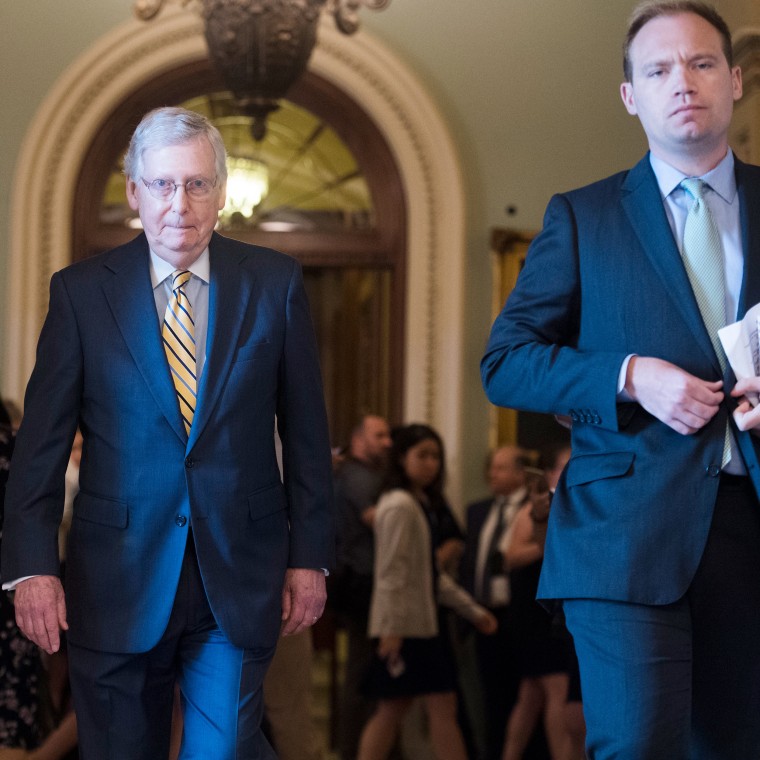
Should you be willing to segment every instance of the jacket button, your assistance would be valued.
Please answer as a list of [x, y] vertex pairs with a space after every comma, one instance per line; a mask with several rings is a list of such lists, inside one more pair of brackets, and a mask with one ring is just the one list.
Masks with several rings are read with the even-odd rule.
[[719, 477], [721, 470], [720, 466], [715, 464], [711, 464], [705, 468], [706, 474], [711, 477]]
[[193, 459], [191, 457], [187, 457], [185, 461], [185, 467], [189, 469], [193, 467], [195, 463]]
[[185, 515], [178, 514], [175, 518], [175, 522], [178, 527], [183, 527], [187, 524], [187, 519]]

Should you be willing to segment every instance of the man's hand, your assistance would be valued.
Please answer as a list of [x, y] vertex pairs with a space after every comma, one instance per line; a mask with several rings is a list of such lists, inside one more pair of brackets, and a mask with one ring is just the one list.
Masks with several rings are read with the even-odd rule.
[[282, 596], [282, 616], [283, 626], [280, 634], [285, 636], [299, 633], [315, 623], [322, 616], [327, 598], [325, 576], [322, 570], [295, 568], [288, 568], [286, 572]]
[[60, 630], [69, 630], [66, 618], [66, 608], [63, 587], [58, 577], [46, 575], [32, 577], [21, 582], [16, 586], [14, 600], [16, 619], [19, 628], [29, 639], [50, 655], [60, 649]]
[[731, 392], [731, 397], [740, 398], [740, 402], [734, 411], [733, 416], [738, 428], [742, 431], [754, 429], [756, 433], [760, 431], [756, 430], [760, 425], [760, 405], [753, 407], [746, 397], [747, 393], [757, 394], [760, 390], [760, 377], [752, 377], [739, 380]]
[[722, 381], [705, 381], [690, 374], [668, 362], [657, 358], [633, 356], [628, 364], [625, 388], [632, 398], [654, 416], [677, 432], [685, 435], [694, 433], [706, 425], [717, 412], [724, 395], [722, 391]]

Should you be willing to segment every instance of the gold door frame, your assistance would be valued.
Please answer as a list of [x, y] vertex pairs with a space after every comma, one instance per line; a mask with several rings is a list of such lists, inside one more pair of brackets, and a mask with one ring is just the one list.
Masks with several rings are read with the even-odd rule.
[[[492, 268], [492, 322], [501, 311], [507, 298], [514, 287], [525, 260], [529, 246], [536, 233], [506, 228], [491, 228], [490, 245]], [[501, 445], [517, 443], [517, 428], [518, 412], [512, 409], [490, 405], [489, 422], [489, 446], [491, 450]]]

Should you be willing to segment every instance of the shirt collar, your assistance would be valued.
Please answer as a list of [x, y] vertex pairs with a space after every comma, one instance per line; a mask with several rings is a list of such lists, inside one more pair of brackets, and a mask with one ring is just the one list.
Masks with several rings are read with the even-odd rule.
[[[709, 185], [711, 189], [728, 203], [732, 203], [737, 193], [734, 156], [730, 148], [726, 155], [716, 167], [700, 177]], [[650, 162], [663, 198], [670, 195], [688, 175], [673, 167], [661, 159], [650, 153]]]
[[[160, 257], [150, 249], [150, 267], [151, 281], [153, 290], [167, 278], [171, 276], [175, 270], [174, 266]], [[210, 282], [210, 262], [209, 249], [207, 246], [202, 254], [188, 267], [188, 270], [207, 284]]]

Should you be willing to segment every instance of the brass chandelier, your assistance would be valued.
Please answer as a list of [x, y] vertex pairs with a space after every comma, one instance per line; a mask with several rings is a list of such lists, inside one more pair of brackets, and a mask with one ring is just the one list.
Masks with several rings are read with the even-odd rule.
[[[345, 34], [353, 34], [359, 27], [358, 13], [361, 6], [376, 10], [384, 9], [392, 0], [179, 0], [183, 6], [190, 5], [199, 8], [205, 27], [205, 36], [212, 62], [221, 74], [240, 111], [253, 119], [252, 134], [258, 142], [266, 135], [266, 121], [269, 114], [278, 108], [278, 102], [305, 71], [316, 41], [318, 20], [323, 10], [333, 15], [337, 28]], [[134, 0], [134, 11], [138, 18], [147, 21], [155, 17], [168, 0]]]

